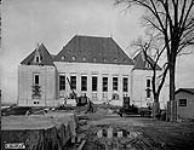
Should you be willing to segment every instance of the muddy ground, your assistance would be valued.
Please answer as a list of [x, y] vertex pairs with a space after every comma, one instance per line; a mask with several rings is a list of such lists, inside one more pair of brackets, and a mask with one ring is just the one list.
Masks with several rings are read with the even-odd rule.
[[[151, 118], [131, 117], [126, 116], [121, 118], [116, 114], [112, 114], [111, 110], [106, 110], [100, 109], [94, 113], [84, 114], [79, 115], [79, 123], [80, 125], [77, 131], [80, 138], [78, 141], [82, 141], [85, 140], [86, 142], [82, 149], [85, 150], [128, 150], [126, 149], [135, 150], [179, 150], [186, 149], [184, 150], [194, 149], [194, 122], [168, 122], [155, 120]], [[112, 136], [110, 133], [108, 136], [108, 132], [111, 128]]]
[[75, 142], [67, 144], [63, 149], [66, 150], [129, 150], [190, 150], [194, 150], [194, 122], [171, 122], [161, 121], [155, 120], [151, 118], [147, 118], [127, 116], [121, 117], [116, 113], [117, 107], [106, 107], [104, 105], [100, 106], [94, 106], [94, 113], [86, 112], [87, 108], [85, 107], [68, 108], [67, 112], [71, 111], [75, 113], [77, 117], [78, 122], [77, 135]]

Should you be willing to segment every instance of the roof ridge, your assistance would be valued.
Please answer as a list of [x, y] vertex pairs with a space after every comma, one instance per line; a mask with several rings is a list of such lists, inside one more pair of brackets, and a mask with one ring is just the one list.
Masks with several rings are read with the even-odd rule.
[[112, 40], [112, 37], [108, 36], [104, 36], [90, 35], [85, 35], [77, 34], [74, 36], [78, 37], [82, 37], [95, 38], [102, 38], [100, 39], [105, 38], [111, 38]]

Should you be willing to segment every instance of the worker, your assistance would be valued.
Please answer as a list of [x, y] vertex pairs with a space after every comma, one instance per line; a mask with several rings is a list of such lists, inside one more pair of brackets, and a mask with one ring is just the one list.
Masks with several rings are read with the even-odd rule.
[[123, 116], [122, 113], [122, 109], [120, 109], [118, 113], [122, 119]]
[[93, 114], [93, 105], [91, 101], [91, 100], [88, 99], [88, 107], [87, 112], [92, 112]]
[[64, 96], [64, 101], [63, 105], [65, 106], [67, 103], [67, 97]]
[[86, 93], [84, 93], [83, 99], [82, 103], [86, 104], [88, 100], [88, 96], [87, 98]]

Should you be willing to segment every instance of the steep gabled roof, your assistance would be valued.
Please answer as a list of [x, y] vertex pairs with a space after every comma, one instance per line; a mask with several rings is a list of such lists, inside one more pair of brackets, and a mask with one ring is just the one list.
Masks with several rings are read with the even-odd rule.
[[194, 94], [194, 88], [180, 88], [174, 93], [176, 94], [182, 91], [185, 92], [192, 94]]
[[62, 48], [62, 49], [57, 55], [54, 60], [56, 61], [65, 62], [71, 62], [94, 63], [113, 64], [118, 64], [133, 65], [133, 62], [117, 44], [111, 37], [104, 37], [84, 36], [80, 36], [76, 35], [68, 42], [66, 46]]
[[54, 60], [56, 56], [57, 55], [51, 54], [50, 54], [52, 58], [52, 60]]
[[[52, 56], [50, 54], [44, 45], [41, 43], [35, 50], [22, 61], [21, 64], [26, 65], [54, 65], [53, 62]], [[35, 52], [38, 51], [40, 55], [41, 60], [39, 64], [35, 63], [34, 62]]]
[[[144, 56], [143, 52], [139, 52], [133, 59], [134, 63], [134, 68], [132, 69], [143, 70], [151, 70], [153, 69], [146, 64], [148, 64]], [[153, 63], [151, 64], [154, 64], [154, 60], [150, 57], [148, 56], [149, 61]], [[156, 67], [156, 70], [161, 70], [160, 66], [158, 64]]]

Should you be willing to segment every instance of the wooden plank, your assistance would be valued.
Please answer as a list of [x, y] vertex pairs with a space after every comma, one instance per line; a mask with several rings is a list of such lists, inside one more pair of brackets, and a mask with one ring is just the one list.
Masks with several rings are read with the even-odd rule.
[[77, 150], [82, 150], [82, 149], [86, 142], [86, 140], [83, 140]]

